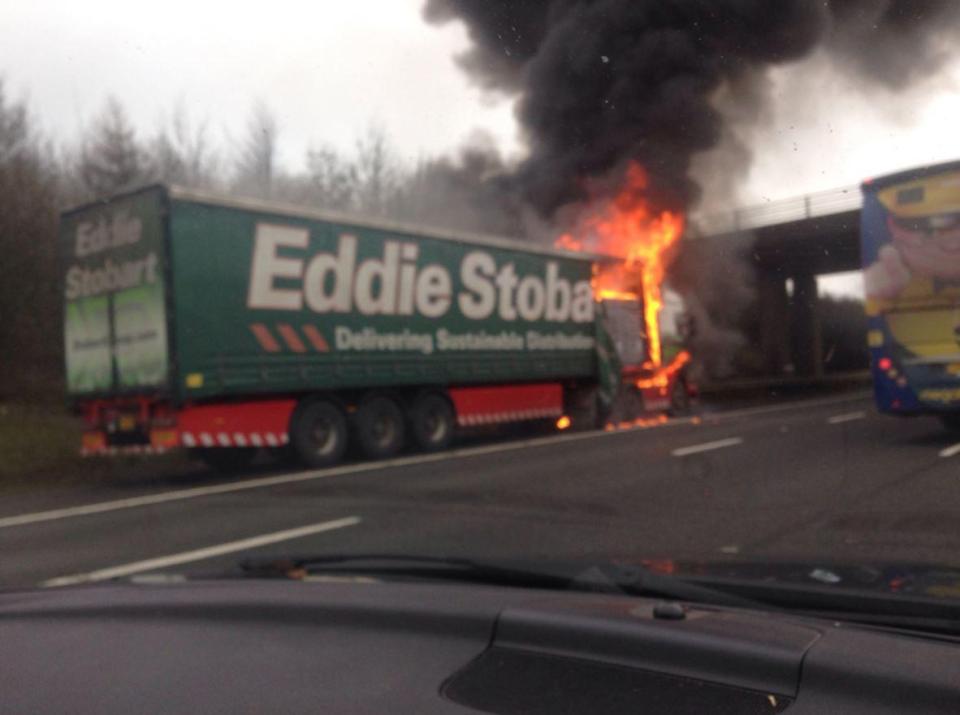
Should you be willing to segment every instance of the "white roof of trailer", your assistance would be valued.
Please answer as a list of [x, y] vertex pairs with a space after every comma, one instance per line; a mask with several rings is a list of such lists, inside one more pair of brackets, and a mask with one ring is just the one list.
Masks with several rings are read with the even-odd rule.
[[591, 262], [621, 260], [613, 256], [571, 251], [541, 246], [520, 240], [471, 232], [441, 229], [433, 227], [378, 218], [365, 217], [343, 212], [315, 209], [299, 205], [251, 198], [235, 197], [170, 185], [166, 187], [171, 198], [178, 200], [244, 210], [345, 224], [358, 227], [419, 236], [465, 244], [486, 246], [503, 249]]

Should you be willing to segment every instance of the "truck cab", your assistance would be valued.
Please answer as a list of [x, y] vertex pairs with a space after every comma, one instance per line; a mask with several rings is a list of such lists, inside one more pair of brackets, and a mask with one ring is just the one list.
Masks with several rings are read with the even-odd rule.
[[691, 331], [691, 322], [680, 294], [666, 286], [662, 290], [662, 303], [658, 324], [662, 356], [660, 365], [654, 365], [650, 359], [648, 330], [645, 325], [642, 298], [628, 294], [601, 299], [602, 326], [608, 336], [617, 367], [618, 379], [617, 388], [609, 406], [607, 421], [615, 425], [650, 419], [666, 414], [683, 414], [689, 410], [691, 399], [697, 395], [689, 372], [689, 354], [684, 348]]

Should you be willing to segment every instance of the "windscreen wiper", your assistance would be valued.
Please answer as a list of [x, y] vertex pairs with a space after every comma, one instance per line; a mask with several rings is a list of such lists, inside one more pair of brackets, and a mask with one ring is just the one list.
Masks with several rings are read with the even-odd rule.
[[960, 605], [943, 599], [923, 598], [862, 593], [857, 590], [801, 588], [794, 585], [734, 579], [686, 578], [658, 573], [639, 565], [593, 564], [566, 562], [491, 561], [456, 557], [375, 553], [360, 553], [245, 560], [239, 564], [243, 577], [304, 579], [319, 575], [339, 575], [442, 580], [511, 587], [592, 592], [663, 599], [702, 605], [769, 611], [873, 627], [960, 636]]
[[955, 636], [960, 636], [960, 603], [956, 599], [928, 596], [923, 594], [878, 592], [854, 588], [844, 588], [827, 586], [702, 576], [690, 577], [691, 585], [718, 590], [764, 604], [773, 609], [801, 616], [808, 616], [837, 622]]
[[454, 557], [373, 553], [291, 557], [276, 559], [249, 559], [240, 563], [242, 574], [249, 577], [302, 579], [321, 574], [341, 574], [436, 579], [515, 587], [593, 592], [661, 598], [720, 606], [770, 609], [761, 602], [717, 589], [688, 582], [678, 577], [658, 574], [640, 566], [551, 562], [533, 564], [521, 561], [488, 561]]

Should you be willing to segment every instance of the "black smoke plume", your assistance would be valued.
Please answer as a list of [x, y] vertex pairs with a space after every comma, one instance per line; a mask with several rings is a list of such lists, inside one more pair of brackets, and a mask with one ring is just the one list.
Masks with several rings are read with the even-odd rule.
[[425, 18], [438, 24], [458, 18], [465, 23], [474, 46], [459, 62], [483, 87], [520, 96], [517, 113], [530, 153], [511, 175], [512, 187], [542, 216], [549, 219], [560, 206], [583, 199], [588, 180], [614, 175], [630, 160], [639, 161], [651, 175], [651, 200], [662, 209], [687, 209], [697, 201], [699, 188], [689, 174], [693, 156], [715, 146], [724, 135], [724, 115], [716, 108], [715, 95], [725, 87], [735, 87], [745, 102], [763, 102], [766, 93], [743, 91], [770, 66], [797, 60], [822, 46], [843, 70], [860, 75], [865, 83], [898, 87], [934, 72], [947, 60], [960, 18], [960, 2], [952, 0], [598, 0], [426, 0]]
[[[622, 171], [631, 160], [641, 163], [651, 177], [648, 198], [657, 209], [689, 210], [697, 204], [703, 182], [715, 207], [733, 199], [750, 166], [755, 129], [770, 118], [770, 68], [822, 52], [830, 70], [850, 76], [867, 92], [875, 88], [901, 89], [928, 82], [954, 53], [960, 25], [960, 0], [426, 0], [425, 17], [435, 24], [462, 19], [474, 45], [458, 61], [482, 88], [518, 97], [517, 114], [529, 152], [526, 159], [500, 176], [483, 180], [487, 196], [497, 197], [517, 215], [526, 205], [540, 218], [525, 221], [528, 235], [566, 229], [597, 195], [598, 187], [614, 192], [621, 185]], [[737, 246], [684, 242], [671, 271], [671, 281], [683, 294], [698, 326], [691, 343], [702, 377], [720, 379], [750, 363], [750, 341], [743, 336], [743, 324], [755, 302], [750, 251], [751, 236], [742, 236]]]

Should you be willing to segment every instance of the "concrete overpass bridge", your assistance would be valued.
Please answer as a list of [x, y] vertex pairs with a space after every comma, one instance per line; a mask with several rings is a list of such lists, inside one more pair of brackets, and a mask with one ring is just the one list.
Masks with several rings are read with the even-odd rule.
[[[747, 251], [755, 266], [758, 290], [759, 333], [758, 338], [769, 375], [783, 375], [792, 364], [794, 373], [802, 376], [817, 377], [823, 374], [823, 351], [816, 276], [860, 269], [859, 225], [862, 199], [859, 186], [851, 186], [734, 210], [726, 213], [695, 216], [694, 223], [700, 230], [690, 234], [688, 247], [694, 251], [697, 241], [710, 241], [716, 251], [719, 241], [727, 241], [731, 250]], [[787, 280], [793, 284], [792, 294], [787, 291]]]

